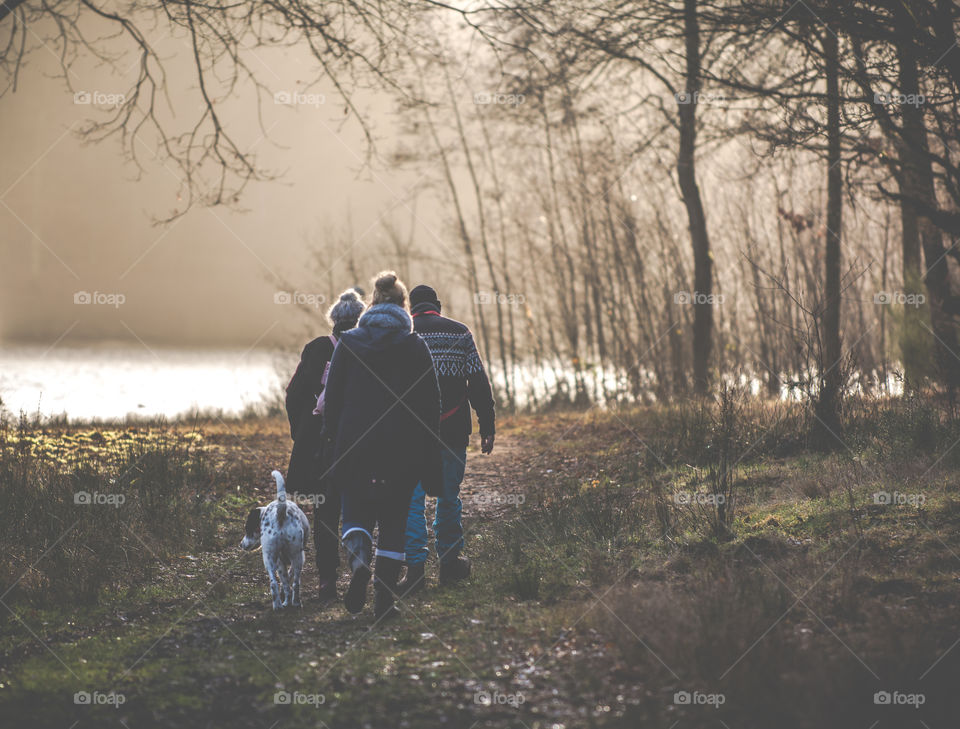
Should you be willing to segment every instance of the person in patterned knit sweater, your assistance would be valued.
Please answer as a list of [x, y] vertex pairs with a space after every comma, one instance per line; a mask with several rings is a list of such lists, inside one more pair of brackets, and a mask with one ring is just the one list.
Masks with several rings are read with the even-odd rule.
[[[463, 554], [462, 503], [460, 497], [460, 487], [465, 471], [466, 449], [472, 429], [471, 406], [477, 412], [482, 454], [489, 454], [493, 451], [495, 411], [491, 386], [471, 332], [466, 325], [441, 315], [441, 304], [434, 289], [423, 284], [414, 288], [409, 295], [415, 331], [427, 344], [437, 373], [441, 394], [441, 414], [440, 431], [443, 468], [443, 493], [438, 499], [433, 526], [437, 553], [440, 562], [439, 581], [442, 586], [465, 579], [470, 573], [470, 561]], [[410, 503], [406, 534], [406, 577], [398, 587], [399, 595], [408, 595], [425, 587], [424, 573], [428, 550], [424, 489], [418, 484]]]

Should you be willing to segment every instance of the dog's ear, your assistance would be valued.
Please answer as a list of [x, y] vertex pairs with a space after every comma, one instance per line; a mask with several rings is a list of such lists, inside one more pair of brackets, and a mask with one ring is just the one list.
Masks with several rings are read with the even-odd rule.
[[245, 526], [245, 531], [246, 535], [252, 538], [259, 534], [261, 530], [260, 525], [262, 513], [262, 507], [255, 507], [249, 512]]

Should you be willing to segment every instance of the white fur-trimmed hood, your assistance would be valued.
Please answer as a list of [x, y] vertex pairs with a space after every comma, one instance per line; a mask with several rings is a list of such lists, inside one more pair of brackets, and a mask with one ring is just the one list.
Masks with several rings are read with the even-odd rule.
[[361, 328], [367, 327], [413, 332], [413, 321], [407, 310], [398, 305], [390, 303], [373, 305], [367, 309], [359, 319], [357, 326]]
[[370, 355], [390, 349], [395, 344], [410, 336], [416, 336], [413, 331], [413, 322], [411, 316], [404, 308], [394, 304], [378, 304], [367, 309], [358, 322], [356, 327], [344, 333], [341, 341], [359, 354]]

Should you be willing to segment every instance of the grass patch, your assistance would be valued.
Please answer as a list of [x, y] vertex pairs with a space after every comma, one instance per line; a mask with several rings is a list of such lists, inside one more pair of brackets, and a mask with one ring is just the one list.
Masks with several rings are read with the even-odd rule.
[[104, 591], [124, 589], [155, 578], [157, 567], [165, 560], [199, 550], [216, 549], [219, 505], [212, 500], [210, 490], [219, 473], [204, 451], [200, 434], [150, 430], [53, 432], [35, 426], [22, 419], [15, 425], [0, 423], [0, 509], [8, 525], [0, 537], [0, 547], [6, 556], [0, 574], [9, 601], [51, 605], [66, 602], [94, 603]]
[[[525, 497], [499, 500], [492, 511], [474, 511], [483, 499], [464, 500], [473, 577], [461, 588], [429, 589], [409, 602], [399, 624], [375, 626], [370, 615], [350, 616], [337, 606], [321, 611], [312, 598], [312, 565], [305, 574], [306, 608], [277, 615], [270, 612], [260, 559], [234, 550], [245, 508], [270, 499], [269, 466], [281, 465], [289, 444], [283, 420], [205, 426], [189, 439], [184, 426], [102, 434], [106, 443], [89, 443], [90, 429], [45, 432], [10, 426], [0, 444], [4, 504], [24, 538], [3, 537], [19, 561], [11, 576], [37, 560], [59, 532], [51, 526], [77, 513], [71, 497], [77, 488], [117, 488], [137, 511], [79, 512], [86, 541], [62, 539], [70, 569], [38, 563], [5, 599], [15, 613], [0, 637], [0, 711], [38, 726], [82, 723], [175, 726], [358, 726], [573, 727], [700, 726], [782, 727], [951, 725], [957, 709], [953, 683], [960, 667], [955, 606], [960, 598], [960, 466], [950, 449], [960, 428], [934, 401], [910, 398], [900, 401], [850, 401], [845, 416], [848, 449], [825, 455], [807, 447], [804, 407], [739, 398], [618, 411], [514, 417], [503, 422], [494, 461], [471, 454], [466, 489], [479, 469], [486, 467], [497, 493]], [[124, 706], [78, 708], [71, 697], [79, 690], [123, 693]], [[48, 526], [25, 525], [38, 482]], [[91, 547], [104, 557], [104, 576], [84, 574], [83, 557]], [[877, 693], [924, 697], [922, 706], [875, 703]], [[323, 702], [276, 704], [277, 691], [323, 697]], [[137, 536], [116, 537], [131, 516]], [[200, 514], [215, 527], [207, 532], [190, 518]], [[56, 447], [74, 450], [74, 456], [44, 454]]]

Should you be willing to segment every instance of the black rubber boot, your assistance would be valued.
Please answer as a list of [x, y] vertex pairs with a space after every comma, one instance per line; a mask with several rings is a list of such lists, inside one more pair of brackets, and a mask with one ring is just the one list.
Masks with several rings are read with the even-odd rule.
[[420, 564], [407, 565], [405, 578], [397, 585], [397, 593], [398, 597], [406, 597], [416, 593], [424, 589], [426, 585], [425, 578], [425, 563], [418, 563]]
[[401, 561], [388, 558], [378, 555], [376, 562], [374, 588], [375, 592], [374, 605], [374, 613], [377, 620], [390, 620], [400, 616], [400, 611], [395, 605], [395, 599], [397, 595], [397, 582], [402, 565]]
[[451, 585], [466, 579], [470, 574], [470, 560], [466, 557], [461, 555], [452, 559], [441, 562], [439, 573], [439, 584], [442, 586]]
[[364, 533], [357, 530], [347, 535], [343, 542], [349, 556], [349, 562], [352, 573], [352, 577], [348, 588], [344, 596], [344, 605], [348, 611], [355, 614], [362, 611], [366, 601], [366, 589], [371, 577], [370, 561], [372, 544], [370, 538]]
[[323, 578], [319, 580], [318, 596], [321, 603], [324, 606], [336, 600], [337, 594], [336, 575]]
[[324, 606], [337, 599], [337, 578], [339, 570], [339, 555], [340, 541], [338, 533], [339, 523], [339, 498], [335, 499], [337, 506], [336, 511], [331, 514], [331, 498], [325, 498], [323, 503], [319, 503], [314, 506], [313, 534], [318, 581], [318, 595], [321, 605]]

